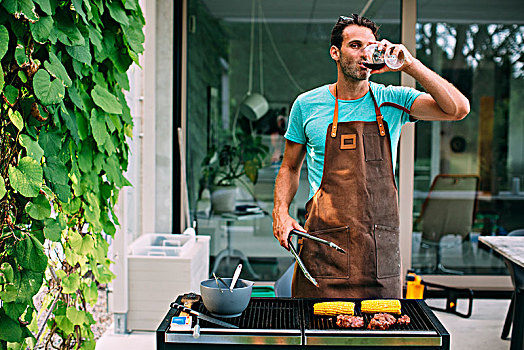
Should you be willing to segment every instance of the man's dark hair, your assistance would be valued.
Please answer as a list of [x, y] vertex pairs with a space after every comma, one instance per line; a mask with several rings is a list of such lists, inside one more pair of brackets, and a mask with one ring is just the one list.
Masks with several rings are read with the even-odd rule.
[[376, 23], [365, 17], [360, 16], [357, 14], [352, 14], [350, 17], [340, 16], [337, 22], [333, 28], [331, 34], [331, 45], [339, 48], [340, 50], [343, 40], [342, 33], [346, 27], [353, 24], [371, 29], [372, 32], [378, 41], [378, 31], [379, 27]]

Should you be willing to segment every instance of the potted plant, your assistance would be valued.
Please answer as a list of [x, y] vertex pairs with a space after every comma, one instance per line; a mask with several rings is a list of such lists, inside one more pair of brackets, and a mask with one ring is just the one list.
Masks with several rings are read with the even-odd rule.
[[263, 144], [260, 136], [254, 136], [250, 133], [237, 133], [236, 142], [232, 141], [228, 143], [223, 140], [217, 145], [212, 145], [202, 163], [202, 176], [203, 188], [211, 190], [211, 199], [213, 211], [218, 213], [225, 212], [231, 212], [235, 210], [235, 196], [237, 185], [243, 185], [248, 191], [252, 193], [245, 178], [249, 179], [252, 184], [256, 184], [258, 177], [258, 170], [264, 166], [264, 160], [268, 153], [269, 148]]

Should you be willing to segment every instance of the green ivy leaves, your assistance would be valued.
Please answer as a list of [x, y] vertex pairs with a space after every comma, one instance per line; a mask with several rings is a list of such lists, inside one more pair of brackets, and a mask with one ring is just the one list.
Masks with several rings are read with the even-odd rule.
[[[144, 32], [144, 19], [137, 0], [0, 0], [0, 88], [1, 98], [0, 111], [6, 122], [0, 124], [0, 138], [7, 140], [8, 150], [0, 149], [0, 157], [8, 169], [0, 177], [0, 200], [12, 209], [9, 216], [2, 216], [2, 228], [11, 228], [0, 233], [0, 297], [5, 304], [0, 310], [0, 350], [7, 340], [16, 343], [31, 335], [27, 327], [18, 322], [18, 317], [30, 323], [33, 313], [32, 299], [41, 287], [48, 262], [46, 247], [62, 249], [64, 254], [56, 258], [64, 269], [56, 269], [61, 289], [57, 291], [55, 283], [48, 282], [53, 294], [72, 294], [66, 301], [57, 303], [45, 334], [69, 339], [69, 334], [79, 332], [82, 339], [82, 348], [94, 348], [94, 336], [89, 326], [95, 322], [82, 306], [84, 301], [94, 305], [98, 296], [97, 284], [107, 283], [115, 277], [110, 268], [111, 261], [107, 258], [108, 244], [101, 232], [114, 236], [118, 222], [112, 207], [116, 201], [120, 188], [129, 184], [123, 175], [128, 163], [127, 137], [131, 137], [132, 119], [122, 89], [130, 90], [126, 73], [134, 60], [138, 65], [138, 55], [143, 52]], [[49, 299], [42, 307], [47, 308], [52, 304]], [[80, 227], [86, 227], [88, 232], [80, 231]]]
[[15, 126], [17, 129], [21, 131], [22, 130], [24, 126], [24, 122], [22, 117], [20, 113], [18, 111], [14, 111], [11, 109], [9, 109], [8, 112], [8, 116], [11, 121]]
[[1, 63], [0, 66], [0, 92], [1, 94], [4, 88], [5, 82], [4, 74]]
[[89, 46], [89, 41], [88, 43], [87, 39], [84, 45], [74, 46], [67, 46], [66, 49], [67, 53], [73, 58], [82, 63], [87, 64], [91, 64], [92, 58]]
[[113, 95], [105, 88], [99, 85], [95, 85], [91, 93], [94, 103], [108, 113], [118, 114], [122, 114], [122, 107], [120, 103], [117, 98]]
[[[17, 296], [15, 301], [19, 303], [29, 303], [34, 295], [39, 291], [42, 284], [44, 273], [42, 272], [38, 272], [27, 269], [22, 269], [18, 274], [18, 278], [15, 271], [15, 285], [17, 292]], [[39, 264], [43, 265], [43, 260], [44, 256], [42, 256], [42, 260]]]
[[40, 68], [36, 73], [33, 79], [33, 87], [36, 95], [39, 100], [45, 105], [49, 105], [58, 103], [64, 98], [65, 94], [65, 90], [64, 86], [60, 80], [56, 79], [52, 81], [50, 76], [48, 72]]
[[6, 315], [4, 309], [0, 309], [0, 340], [11, 342], [15, 342], [19, 341], [22, 335], [22, 330], [17, 322], [12, 319]]
[[49, 61], [44, 62], [44, 66], [49, 73], [54, 77], [58, 79], [65, 87], [69, 87], [73, 84], [65, 68], [57, 56], [53, 52], [49, 52]]
[[47, 132], [40, 135], [38, 142], [41, 147], [44, 151], [45, 156], [48, 158], [57, 155], [61, 148], [62, 143], [61, 136], [57, 131], [53, 130], [48, 130]]
[[9, 34], [7, 29], [2, 25], [0, 25], [0, 59], [2, 59], [6, 53], [8, 49], [9, 39]]
[[110, 142], [110, 136], [107, 129], [104, 116], [98, 114], [96, 110], [97, 109], [93, 109], [91, 113], [90, 125], [92, 130], [93, 136], [98, 146], [98, 150], [102, 152], [105, 150], [104, 145]]
[[46, 42], [49, 38], [51, 31], [52, 31], [54, 22], [52, 16], [42, 16], [37, 22], [29, 24], [33, 37], [37, 42], [42, 44]]
[[46, 219], [45, 221], [44, 234], [45, 238], [55, 242], [59, 242], [61, 237], [62, 233], [66, 227], [65, 216], [62, 212], [57, 219]]
[[0, 272], [4, 274], [5, 277], [7, 282], [13, 282], [14, 274], [12, 266], [7, 262], [4, 262], [0, 267]]
[[29, 201], [26, 206], [25, 210], [33, 219], [38, 220], [42, 220], [48, 218], [51, 214], [51, 206], [48, 199], [45, 195], [39, 194], [33, 201]]
[[69, 242], [70, 244], [72, 249], [78, 254], [85, 255], [91, 253], [93, 249], [94, 245], [94, 243], [91, 236], [90, 235], [86, 235], [82, 237], [78, 232], [72, 232], [71, 237], [70, 235]]
[[44, 168], [44, 172], [45, 176], [49, 183], [53, 191], [61, 201], [66, 202], [69, 200], [71, 190], [69, 184], [68, 169], [58, 157], [54, 156], [50, 156], [47, 160]]
[[41, 166], [37, 162], [37, 161], [29, 157], [25, 157], [20, 160], [18, 167], [15, 167], [10, 165], [8, 170], [10, 182], [12, 187], [21, 194], [26, 197], [36, 197], [38, 194], [42, 185], [43, 177], [43, 171]]
[[5, 182], [3, 178], [3, 177], [0, 176], [0, 200], [4, 197], [7, 192], [5, 186]]
[[21, 144], [26, 150], [27, 155], [39, 163], [41, 160], [44, 153], [43, 149], [40, 146], [40, 145], [29, 136], [24, 134], [22, 134], [19, 139]]
[[125, 26], [129, 26], [129, 22], [128, 17], [122, 5], [122, 2], [118, 1], [108, 1], [107, 5], [110, 14], [113, 19]]
[[39, 5], [43, 12], [44, 12], [48, 15], [50, 15], [53, 13], [50, 2], [49, 0], [35, 0], [35, 2]]
[[15, 104], [18, 98], [19, 90], [15, 87], [11, 85], [6, 85], [4, 89], [4, 95], [7, 100], [7, 103], [12, 106]]
[[16, 256], [18, 264], [24, 268], [37, 272], [42, 272], [46, 270], [47, 264], [47, 257], [44, 252], [44, 249], [42, 245], [35, 236], [29, 234], [26, 238], [18, 242], [16, 246]]
[[62, 287], [62, 292], [68, 294], [73, 293], [77, 292], [76, 291], [80, 286], [80, 276], [77, 274], [72, 274], [63, 278], [61, 283]]
[[88, 321], [86, 315], [85, 311], [77, 310], [76, 308], [72, 307], [68, 307], [66, 311], [66, 315], [70, 322], [74, 325], [81, 325], [87, 322]]
[[9, 13], [13, 14], [21, 14], [25, 16], [28, 20], [33, 22], [38, 20], [38, 16], [36, 12], [35, 6], [32, 0], [12, 0], [8, 1], [2, 1], [2, 5]]
[[69, 12], [61, 9], [61, 11], [57, 12], [53, 18], [55, 22], [55, 24], [52, 30], [51, 34], [54, 34], [58, 40], [67, 46], [77, 46], [85, 44], [85, 40], [80, 31], [74, 22]]

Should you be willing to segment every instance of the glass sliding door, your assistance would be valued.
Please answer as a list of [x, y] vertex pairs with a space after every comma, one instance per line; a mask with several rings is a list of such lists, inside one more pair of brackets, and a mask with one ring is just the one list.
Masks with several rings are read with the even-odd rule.
[[458, 87], [470, 100], [471, 112], [464, 120], [457, 122], [417, 122], [416, 127], [415, 185], [414, 192], [414, 223], [412, 245], [412, 267], [421, 273], [452, 275], [492, 275], [507, 274], [503, 261], [490, 250], [478, 243], [479, 235], [500, 235], [515, 234], [514, 230], [524, 228], [524, 163], [524, 77], [522, 49], [524, 44], [524, 3], [506, 0], [494, 2], [436, 2], [421, 0], [418, 4], [417, 37], [417, 58]]
[[[246, 258], [251, 270], [245, 268], [245, 277], [262, 280], [276, 280], [293, 261], [289, 252], [279, 246], [272, 232], [273, 191], [275, 179], [281, 164], [289, 111], [294, 99], [305, 91], [336, 81], [336, 67], [329, 55], [331, 29], [340, 15], [363, 13], [381, 25], [380, 36], [394, 42], [400, 41], [400, 1], [377, 0], [335, 1], [296, 0], [286, 1], [271, 0], [239, 1], [188, 0], [187, 145], [187, 178], [191, 216], [197, 220], [199, 233], [211, 235], [211, 260], [218, 275], [227, 276], [232, 274], [241, 254]], [[304, 220], [304, 208], [308, 193], [307, 174], [303, 168], [299, 190], [291, 207], [291, 215], [300, 221]], [[371, 78], [378, 83], [399, 84], [400, 73], [389, 73]]]

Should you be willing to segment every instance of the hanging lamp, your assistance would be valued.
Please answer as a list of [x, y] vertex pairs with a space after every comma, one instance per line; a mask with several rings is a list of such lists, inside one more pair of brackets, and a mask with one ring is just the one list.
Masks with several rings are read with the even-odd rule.
[[[260, 93], [252, 93], [254, 60], [254, 45], [255, 37], [254, 39], [255, 19], [255, 0], [252, 0], [251, 19], [250, 49], [249, 68], [249, 83], [248, 90], [240, 105], [240, 112], [247, 118], [252, 121], [255, 121], [263, 117], [269, 109], [269, 106], [267, 101], [263, 95], [263, 69], [262, 54], [263, 56], [262, 47], [262, 32], [260, 27], [259, 30], [259, 70], [260, 76], [259, 80], [260, 84]], [[258, 7], [261, 7], [260, 2]]]

